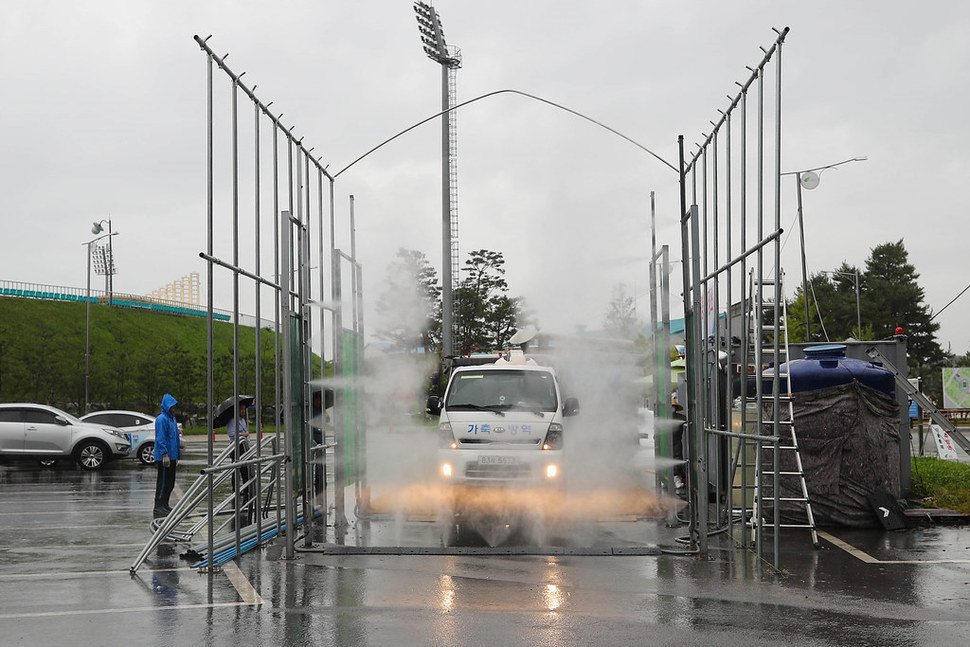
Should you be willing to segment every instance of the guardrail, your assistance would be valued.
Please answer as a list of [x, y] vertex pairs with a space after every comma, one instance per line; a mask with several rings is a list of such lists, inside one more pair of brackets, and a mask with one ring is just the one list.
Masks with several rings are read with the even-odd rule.
[[[137, 295], [114, 293], [110, 296], [104, 291], [92, 291], [90, 297], [91, 303], [158, 312], [175, 315], [203, 317], [207, 316], [207, 310], [193, 305], [155, 299]], [[0, 296], [4, 296], [84, 303], [88, 300], [86, 289], [8, 281], [0, 281]], [[222, 321], [232, 321], [232, 316], [230, 312], [213, 310], [213, 318]]]
[[[955, 425], [960, 426], [970, 426], [970, 409], [960, 408], [951, 408], [949, 409], [939, 409], [939, 412], [946, 418]], [[925, 412], [921, 412], [922, 421], [926, 426], [933, 422], [929, 414]], [[911, 417], [911, 422], [916, 422], [919, 418]]]

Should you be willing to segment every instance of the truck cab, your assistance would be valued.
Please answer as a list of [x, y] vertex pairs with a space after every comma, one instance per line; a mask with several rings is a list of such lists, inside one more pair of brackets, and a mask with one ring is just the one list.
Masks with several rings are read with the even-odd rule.
[[453, 370], [443, 398], [432, 396], [428, 401], [427, 412], [440, 416], [438, 429], [439, 435], [438, 466], [441, 477], [446, 483], [466, 487], [563, 487], [563, 452], [567, 439], [565, 419], [579, 412], [579, 402], [574, 398], [563, 398], [556, 373], [553, 368], [539, 365], [517, 350], [491, 364], [458, 367]]

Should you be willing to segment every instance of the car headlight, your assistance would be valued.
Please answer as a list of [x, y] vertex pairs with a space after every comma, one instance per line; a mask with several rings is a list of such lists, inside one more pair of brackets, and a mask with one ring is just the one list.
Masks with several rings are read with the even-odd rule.
[[101, 428], [106, 432], [112, 435], [123, 439], [128, 440], [128, 438], [125, 433], [124, 433], [119, 430], [111, 428]]

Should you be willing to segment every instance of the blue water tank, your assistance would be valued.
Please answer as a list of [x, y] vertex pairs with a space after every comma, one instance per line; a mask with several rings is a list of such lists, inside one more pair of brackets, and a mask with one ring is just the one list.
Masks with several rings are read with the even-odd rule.
[[[848, 383], [857, 380], [862, 384], [893, 397], [895, 389], [895, 380], [892, 373], [881, 366], [868, 361], [849, 358], [845, 356], [846, 346], [842, 344], [831, 344], [804, 348], [805, 358], [791, 361], [781, 365], [781, 375], [786, 372], [790, 375], [792, 392], [805, 392]], [[771, 380], [764, 379], [763, 393], [771, 394]], [[768, 369], [762, 374], [767, 378], [774, 375], [773, 369]]]

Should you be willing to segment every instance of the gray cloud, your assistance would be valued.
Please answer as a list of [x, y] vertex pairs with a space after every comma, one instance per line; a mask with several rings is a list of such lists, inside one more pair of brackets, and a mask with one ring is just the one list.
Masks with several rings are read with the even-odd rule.
[[[115, 2], [77, 3], [64, 0], [7, 6], [0, 39], [3, 149], [0, 200], [5, 231], [0, 278], [81, 287], [85, 276], [84, 242], [92, 220], [111, 217], [116, 229], [117, 290], [143, 294], [203, 265], [197, 255], [205, 245], [205, 59], [191, 36], [213, 34], [210, 44], [276, 108], [331, 169], [341, 168], [379, 141], [438, 110], [440, 72], [422, 53], [409, 1], [374, 0], [365, 8], [350, 2]], [[674, 161], [678, 134], [697, 142], [762, 52], [775, 39], [771, 27], [791, 26], [784, 53], [784, 169], [807, 168], [861, 155], [870, 160], [823, 173], [820, 187], [805, 196], [806, 246], [810, 270], [832, 269], [843, 261], [861, 266], [873, 246], [903, 238], [932, 308], [939, 309], [966, 286], [963, 186], [970, 173], [970, 136], [963, 117], [968, 91], [970, 13], [956, 0], [920, 7], [906, 2], [716, 2], [673, 3], [620, 0], [607, 6], [498, 0], [487, 5], [438, 1], [448, 40], [462, 48], [464, 67], [458, 73], [459, 100], [506, 87], [533, 93], [586, 113]], [[500, 96], [466, 107], [458, 114], [461, 251], [488, 248], [505, 253], [512, 292], [527, 297], [547, 329], [599, 324], [615, 282], [640, 290], [646, 284], [648, 255], [648, 192], [657, 191], [659, 239], [679, 254], [674, 173], [635, 147], [579, 119], [520, 97]], [[377, 298], [386, 264], [399, 246], [418, 249], [440, 266], [440, 132], [430, 123], [386, 147], [339, 178], [336, 202], [345, 215], [348, 194], [355, 194], [359, 244], [369, 298]], [[970, 348], [970, 298], [964, 297], [942, 314], [940, 340], [959, 354]], [[797, 237], [787, 242], [783, 259], [790, 277], [799, 274]], [[783, 192], [783, 221], [795, 219], [794, 187]]]

